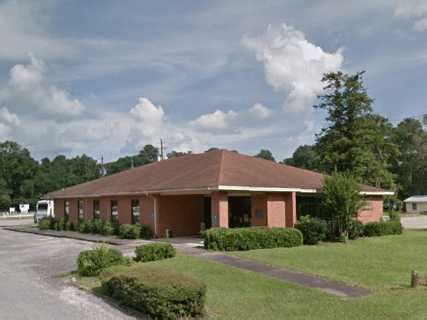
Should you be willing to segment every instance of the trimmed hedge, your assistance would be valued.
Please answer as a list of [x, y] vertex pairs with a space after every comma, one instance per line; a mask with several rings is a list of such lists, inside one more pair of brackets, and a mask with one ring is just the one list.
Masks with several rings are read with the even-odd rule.
[[38, 224], [38, 228], [41, 230], [45, 230], [50, 229], [52, 224], [52, 220], [49, 218], [43, 218], [39, 220]]
[[207, 230], [202, 233], [205, 248], [213, 250], [228, 251], [247, 250], [267, 248], [286, 247], [293, 247], [303, 245], [303, 235], [298, 229], [290, 228], [277, 228], [255, 227], [248, 227], [246, 228], [233, 228], [229, 229], [225, 228], [214, 228]]
[[82, 251], [79, 255], [77, 262], [78, 266], [78, 271], [79, 275], [84, 276], [95, 276], [99, 274], [102, 270], [108, 267], [116, 265], [120, 265], [128, 263], [128, 259], [123, 256], [121, 252], [115, 249], [104, 246], [99, 247], [91, 250]]
[[402, 226], [400, 222], [401, 221], [390, 221], [386, 222], [380, 221], [382, 222], [371, 222], [364, 225], [364, 233], [363, 231], [364, 236], [369, 237], [379, 236], [390, 235], [394, 235], [401, 234], [403, 230]]
[[200, 318], [205, 314], [204, 307], [206, 296], [206, 286], [201, 282], [188, 276], [157, 267], [137, 264], [134, 266], [124, 268], [118, 267], [112, 268], [107, 270], [101, 274], [102, 283], [102, 287], [109, 296], [123, 304], [138, 310], [154, 319], [170, 319], [193, 318]]
[[363, 236], [364, 230], [364, 225], [359, 221], [355, 219], [354, 219], [350, 221], [348, 232], [348, 238], [351, 240], [355, 240], [362, 236]]
[[139, 238], [141, 229], [140, 226], [141, 225], [131, 224], [121, 224], [119, 228], [119, 237], [126, 239], [135, 239]]
[[303, 236], [303, 243], [309, 245], [313, 245], [317, 244], [321, 241], [325, 240], [327, 233], [327, 225], [325, 221], [318, 218], [314, 218], [309, 216], [303, 216], [295, 226], [296, 229], [300, 230]]
[[101, 234], [106, 235], [113, 235], [114, 233], [114, 227], [111, 221], [104, 221], [102, 227]]
[[141, 224], [143, 225], [140, 225], [141, 229], [140, 230], [140, 238], [145, 239], [151, 239], [155, 236], [154, 235], [153, 231], [150, 226]]
[[155, 243], [151, 244], [148, 244], [135, 247], [135, 261], [139, 261], [146, 262], [160, 260], [174, 257], [176, 255], [176, 251], [174, 247], [169, 243]]

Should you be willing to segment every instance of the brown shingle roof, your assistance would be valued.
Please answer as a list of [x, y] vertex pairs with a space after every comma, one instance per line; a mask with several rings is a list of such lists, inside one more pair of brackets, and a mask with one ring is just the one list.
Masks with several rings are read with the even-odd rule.
[[[324, 176], [316, 172], [285, 165], [278, 164], [267, 160], [239, 154], [235, 152], [224, 150], [214, 150], [199, 154], [193, 154], [166, 160], [142, 166], [81, 184], [48, 194], [48, 198], [79, 197], [85, 197], [115, 195], [153, 193], [171, 191], [214, 190], [222, 186], [237, 186], [241, 187], [274, 188], [313, 189], [318, 190], [322, 188]], [[363, 185], [362, 190], [369, 192], [383, 191], [383, 190]]]

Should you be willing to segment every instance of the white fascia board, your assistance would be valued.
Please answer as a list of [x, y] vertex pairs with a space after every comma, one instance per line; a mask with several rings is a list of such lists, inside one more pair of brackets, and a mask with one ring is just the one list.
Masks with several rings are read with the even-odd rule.
[[361, 191], [360, 194], [363, 195], [373, 195], [373, 196], [378, 195], [387, 196], [385, 195], [390, 195], [390, 196], [395, 194], [394, 192], [390, 191]]
[[242, 191], [263, 192], [296, 192], [313, 193], [317, 193], [317, 189], [292, 188], [267, 187], [259, 187], [241, 186], [237, 186], [219, 185], [218, 187], [218, 191]]

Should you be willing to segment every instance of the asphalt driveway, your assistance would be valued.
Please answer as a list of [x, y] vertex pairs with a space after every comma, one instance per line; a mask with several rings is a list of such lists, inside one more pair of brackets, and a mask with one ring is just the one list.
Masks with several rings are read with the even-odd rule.
[[79, 252], [94, 246], [96, 244], [68, 239], [48, 237], [9, 231], [0, 228], [0, 319], [31, 319], [35, 320], [62, 319], [66, 320], [77, 319], [135, 319], [109, 305], [101, 299], [67, 284], [57, 275], [76, 269], [75, 263]]

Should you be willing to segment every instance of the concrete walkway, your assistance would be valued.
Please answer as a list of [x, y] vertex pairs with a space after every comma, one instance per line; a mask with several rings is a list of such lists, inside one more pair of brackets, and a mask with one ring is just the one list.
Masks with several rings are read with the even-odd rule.
[[406, 229], [427, 229], [427, 216], [423, 215], [407, 216], [403, 216], [402, 214], [401, 219], [402, 226]]
[[201, 239], [196, 237], [185, 237], [166, 239], [144, 240], [134, 240], [120, 239], [114, 236], [106, 236], [91, 234], [84, 234], [70, 231], [40, 230], [36, 228], [18, 226], [4, 229], [34, 234], [94, 242], [103, 243], [114, 245], [127, 256], [132, 256], [136, 246], [149, 243], [168, 241], [180, 252], [184, 254], [201, 257], [216, 262], [222, 263], [226, 265], [258, 273], [267, 276], [272, 277], [285, 282], [297, 284], [307, 287], [319, 289], [327, 293], [342, 297], [348, 297], [352, 298], [361, 297], [369, 294], [370, 290], [364, 288], [348, 286], [342, 283], [328, 280], [309, 274], [297, 272], [283, 268], [278, 268], [256, 261], [233, 256], [219, 252], [208, 251], [203, 248], [203, 243]]

